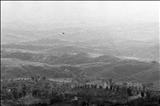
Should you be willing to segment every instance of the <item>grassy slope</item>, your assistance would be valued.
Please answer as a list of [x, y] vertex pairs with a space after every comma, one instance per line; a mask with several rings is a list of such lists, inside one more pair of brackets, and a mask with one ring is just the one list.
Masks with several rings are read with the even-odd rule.
[[[62, 77], [60, 78], [67, 77], [73, 77], [73, 75], [77, 75], [82, 72], [89, 78], [93, 78], [96, 77], [101, 78], [99, 77], [108, 78], [106, 79], [111, 78], [115, 80], [131, 81], [150, 82], [157, 82], [155, 81], [159, 80], [159, 64], [149, 63], [134, 61], [128, 61], [108, 62], [100, 62], [72, 65], [63, 65], [65, 64], [57, 65], [49, 65], [45, 63], [34, 62], [24, 61], [16, 59], [10, 58], [3, 58], [1, 59], [2, 63], [2, 79], [4, 76], [9, 78], [14, 77], [23, 77], [32, 75], [36, 75], [38, 74], [44, 76], [51, 77]], [[67, 69], [70, 71], [65, 71], [65, 69]]]

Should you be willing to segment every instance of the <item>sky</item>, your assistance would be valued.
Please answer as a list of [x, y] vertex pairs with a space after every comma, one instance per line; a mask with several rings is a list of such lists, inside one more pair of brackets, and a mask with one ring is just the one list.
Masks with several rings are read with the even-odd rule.
[[4, 26], [8, 24], [9, 23], [23, 23], [39, 25], [40, 24], [53, 24], [58, 25], [56, 24], [62, 25], [66, 23], [69, 24], [77, 24], [75, 25], [83, 24], [87, 25], [88, 24], [101, 24], [103, 25], [111, 23], [133, 23], [154, 22], [158, 22], [159, 16], [159, 12], [160, 2], [156, 1], [1, 1], [1, 16], [2, 26]]

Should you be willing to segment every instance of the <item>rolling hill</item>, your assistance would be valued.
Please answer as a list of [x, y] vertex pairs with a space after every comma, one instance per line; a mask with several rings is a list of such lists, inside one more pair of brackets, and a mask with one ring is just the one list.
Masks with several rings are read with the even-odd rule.
[[[3, 58], [1, 59], [2, 65], [1, 69], [2, 68], [1, 72], [2, 78], [7, 78], [26, 77], [36, 75], [45, 76], [48, 78], [75, 78], [76, 75], [78, 79], [78, 77], [82, 72], [88, 79], [99, 78], [103, 78], [107, 79], [111, 78], [115, 81], [132, 81], [146, 83], [154, 83], [160, 80], [159, 76], [160, 70], [159, 71], [160, 65], [160, 64], [156, 63], [142, 62], [140, 62], [136, 60], [131, 60], [125, 61], [127, 60], [121, 60], [117, 59], [117, 61], [108, 62], [104, 61], [88, 63], [78, 64], [65, 64], [50, 65], [46, 63], [36, 62], [27, 61], [11, 58]], [[69, 70], [70, 71], [65, 71], [65, 70]], [[71, 60], [74, 61], [76, 60]], [[154, 85], [157, 86], [159, 85]]]

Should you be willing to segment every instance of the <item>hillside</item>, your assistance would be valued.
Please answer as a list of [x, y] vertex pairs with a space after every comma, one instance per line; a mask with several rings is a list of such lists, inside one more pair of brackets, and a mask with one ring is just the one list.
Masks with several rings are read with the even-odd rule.
[[[2, 63], [2, 78], [9, 78], [24, 77], [37, 75], [37, 73], [41, 76], [45, 76], [49, 78], [75, 78], [75, 76], [79, 76], [81, 72], [82, 73], [89, 79], [96, 78], [103, 78], [107, 79], [111, 78], [116, 81], [133, 81], [145, 83], [149, 83], [149, 82], [153, 83], [158, 81], [159, 80], [159, 69], [160, 65], [156, 63], [139, 62], [135, 60], [130, 61], [126, 61], [120, 60], [112, 62], [99, 62], [87, 63], [72, 65], [61, 64], [57, 65], [50, 65], [45, 63], [35, 62], [26, 61], [17, 59], [9, 58], [3, 58], [1, 59]], [[64, 70], [69, 70], [67, 71]]]

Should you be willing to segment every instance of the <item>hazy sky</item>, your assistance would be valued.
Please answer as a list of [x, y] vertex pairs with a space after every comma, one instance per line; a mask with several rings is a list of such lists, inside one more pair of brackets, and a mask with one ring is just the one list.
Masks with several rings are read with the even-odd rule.
[[1, 4], [1, 14], [2, 26], [7, 23], [20, 23], [22, 22], [30, 24], [49, 24], [60, 23], [58, 24], [69, 23], [82, 24], [99, 23], [104, 24], [122, 22], [128, 23], [141, 22], [158, 22], [158, 16], [159, 12], [160, 2], [152, 1], [83, 1], [52, 1], [2, 1]]

